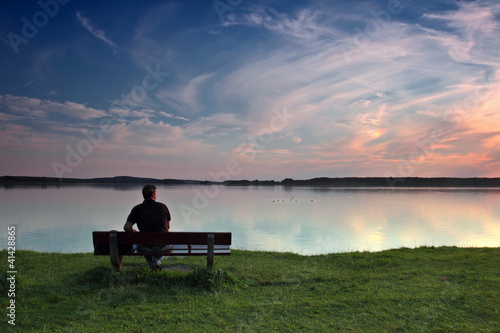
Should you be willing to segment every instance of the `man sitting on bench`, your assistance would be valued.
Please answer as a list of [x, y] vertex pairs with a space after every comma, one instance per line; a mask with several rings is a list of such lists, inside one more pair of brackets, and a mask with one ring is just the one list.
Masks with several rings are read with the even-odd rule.
[[[132, 226], [137, 223], [140, 232], [168, 232], [170, 228], [170, 223], [171, 217], [168, 209], [166, 205], [160, 202], [156, 202], [156, 186], [150, 184], [143, 186], [142, 193], [144, 200], [144, 202], [134, 207], [131, 211], [124, 226], [124, 230], [128, 232], [138, 232]], [[144, 256], [150, 268], [154, 270], [162, 270], [161, 264], [162, 256]], [[145, 252], [152, 251], [167, 251], [172, 246], [166, 245], [165, 247], [159, 248], [148, 247], [147, 245], [142, 245], [141, 251]]]

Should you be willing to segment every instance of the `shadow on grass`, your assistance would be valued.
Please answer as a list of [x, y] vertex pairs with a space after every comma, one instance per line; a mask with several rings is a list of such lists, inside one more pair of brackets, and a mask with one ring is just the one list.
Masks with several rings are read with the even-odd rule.
[[118, 273], [114, 273], [108, 266], [98, 266], [76, 274], [73, 276], [76, 284], [92, 289], [114, 288], [127, 287], [140, 287], [144, 289], [151, 289], [152, 292], [159, 290], [181, 290], [185, 292], [216, 291], [234, 284], [238, 281], [234, 275], [219, 268], [208, 270], [204, 267], [183, 265], [178, 265], [165, 266], [163, 271], [154, 271], [142, 264], [129, 264]]

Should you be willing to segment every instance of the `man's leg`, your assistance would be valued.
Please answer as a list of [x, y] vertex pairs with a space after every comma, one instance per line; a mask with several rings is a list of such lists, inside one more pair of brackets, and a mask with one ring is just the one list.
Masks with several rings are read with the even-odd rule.
[[161, 264], [161, 260], [163, 259], [163, 256], [153, 256], [153, 259], [156, 260], [158, 266], [162, 265]]
[[144, 256], [148, 264], [151, 269], [160, 269], [161, 271], [161, 261], [163, 257], [164, 256]]
[[148, 264], [151, 269], [155, 269], [156, 267], [160, 265], [157, 260], [155, 256], [144, 256]]
[[[161, 261], [163, 258], [163, 256], [144, 256], [148, 264], [151, 269], [160, 270], [161, 270]], [[142, 251], [145, 252], [151, 252], [166, 251], [171, 249], [173, 245], [165, 245], [164, 247], [160, 248], [153, 248], [153, 249], [146, 247], [141, 247]]]

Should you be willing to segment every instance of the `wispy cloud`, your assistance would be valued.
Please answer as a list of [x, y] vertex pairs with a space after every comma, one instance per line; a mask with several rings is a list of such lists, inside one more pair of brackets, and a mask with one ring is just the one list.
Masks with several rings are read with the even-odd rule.
[[241, 130], [249, 125], [246, 121], [243, 120], [236, 114], [225, 113], [227, 114], [216, 114], [206, 117], [201, 117], [187, 125], [185, 129], [188, 134], [192, 136], [198, 136], [203, 135], [206, 137], [223, 137], [231, 133], [241, 132]]
[[116, 44], [112, 41], [106, 36], [104, 31], [94, 26], [91, 22], [89, 18], [85, 17], [79, 12], [77, 10], [76, 15], [78, 20], [87, 31], [97, 38], [103, 41], [110, 46], [114, 48], [116, 47]]
[[427, 30], [449, 48], [449, 53], [456, 61], [471, 62], [483, 61], [489, 64], [491, 59], [480, 59], [486, 55], [487, 56], [489, 52], [487, 48], [498, 40], [497, 36], [499, 27], [495, 17], [500, 14], [500, 4], [496, 3], [484, 7], [482, 3], [476, 2], [470, 3], [462, 2], [458, 10], [444, 13], [425, 13], [422, 18], [426, 21], [437, 21], [444, 22], [449, 28], [453, 29], [456, 33], [452, 35], [449, 34], [445, 35], [430, 28]]
[[191, 120], [185, 117], [179, 116], [178, 116], [168, 113], [161, 111], [158, 112], [158, 114], [163, 116], [163, 117], [175, 119], [181, 120], [189, 122]]
[[19, 114], [28, 117], [45, 119], [52, 115], [63, 115], [77, 119], [87, 120], [89, 119], [102, 117], [106, 115], [105, 111], [88, 107], [82, 104], [68, 101], [62, 103], [50, 100], [44, 100], [22, 96], [0, 95], [0, 104], [6, 107], [15, 114]]
[[211, 78], [214, 74], [203, 74], [193, 78], [186, 84], [174, 90], [170, 87], [158, 90], [154, 95], [167, 104], [188, 114], [195, 114], [202, 111], [203, 105], [200, 93], [203, 87], [204, 82]]
[[255, 7], [252, 12], [239, 14], [228, 15], [226, 19], [223, 23], [224, 26], [241, 25], [246, 25], [256, 27], [261, 27], [267, 29], [276, 33], [285, 35], [300, 39], [316, 39], [321, 36], [325, 37], [325, 35], [331, 37], [333, 32], [329, 29], [323, 26], [318, 22], [320, 15], [319, 11], [314, 11], [307, 9], [300, 10], [296, 14], [292, 16], [281, 13], [268, 7]]

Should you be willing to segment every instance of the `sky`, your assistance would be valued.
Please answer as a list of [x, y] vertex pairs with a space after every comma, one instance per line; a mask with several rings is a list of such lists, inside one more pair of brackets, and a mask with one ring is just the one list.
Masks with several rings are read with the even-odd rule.
[[266, 179], [338, 177], [500, 177], [500, 4], [497, 0], [453, 1], [368, 0], [364, 1], [315, 0], [117, 1], [51, 0], [31, 1], [3, 0], [0, 5], [0, 175], [81, 178], [122, 176], [207, 180]]

